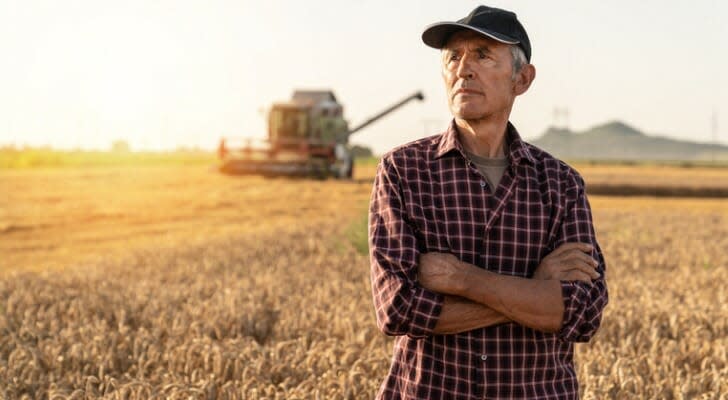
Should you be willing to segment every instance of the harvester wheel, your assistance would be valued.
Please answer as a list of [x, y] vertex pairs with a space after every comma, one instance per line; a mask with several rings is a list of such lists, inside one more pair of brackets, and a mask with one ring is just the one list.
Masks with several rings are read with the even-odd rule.
[[347, 179], [351, 179], [353, 178], [353, 174], [354, 166], [353, 159], [350, 158], [347, 162], [346, 177]]

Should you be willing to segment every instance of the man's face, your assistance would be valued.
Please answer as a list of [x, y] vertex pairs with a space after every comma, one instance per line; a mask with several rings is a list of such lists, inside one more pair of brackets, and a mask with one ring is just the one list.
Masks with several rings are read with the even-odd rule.
[[515, 81], [512, 77], [512, 57], [508, 45], [483, 36], [471, 31], [461, 31], [454, 34], [448, 41], [442, 52], [442, 74], [446, 87], [448, 102], [451, 112], [456, 118], [467, 120], [478, 120], [505, 113], [507, 119], [516, 96], [520, 94]]

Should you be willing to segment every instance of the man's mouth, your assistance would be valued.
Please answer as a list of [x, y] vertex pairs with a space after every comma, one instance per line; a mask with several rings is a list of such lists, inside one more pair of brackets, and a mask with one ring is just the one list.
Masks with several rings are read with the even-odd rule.
[[483, 95], [484, 93], [480, 91], [471, 89], [459, 88], [461, 89], [457, 89], [453, 94], [453, 98], [454, 97], [458, 95]]

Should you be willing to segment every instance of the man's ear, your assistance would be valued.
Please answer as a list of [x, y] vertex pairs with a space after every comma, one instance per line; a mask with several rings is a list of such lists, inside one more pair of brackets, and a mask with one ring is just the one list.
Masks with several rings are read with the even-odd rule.
[[535, 67], [531, 64], [525, 64], [521, 69], [517, 75], [514, 84], [514, 88], [516, 96], [523, 94], [527, 91], [534, 80], [536, 75], [536, 71]]

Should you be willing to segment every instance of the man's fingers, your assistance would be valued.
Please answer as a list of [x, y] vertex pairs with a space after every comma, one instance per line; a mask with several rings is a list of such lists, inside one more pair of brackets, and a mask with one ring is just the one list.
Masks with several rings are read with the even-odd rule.
[[598, 278], [600, 276], [596, 269], [598, 263], [590, 256], [578, 250], [572, 250], [557, 257], [550, 260], [551, 267], [550, 270], [556, 273], [564, 273], [568, 271], [577, 269], [589, 275], [594, 279]]
[[578, 261], [581, 268], [582, 264], [588, 266], [590, 270], [583, 270], [593, 275], [593, 271], [597, 268], [599, 264], [597, 260], [592, 257], [589, 253], [584, 252], [580, 250], [573, 249], [561, 254], [558, 258], [564, 266], [568, 269], [575, 267]]
[[575, 269], [587, 274], [593, 279], [599, 278], [600, 274], [595, 269], [597, 265], [594, 259], [589, 256], [587, 256], [583, 253], [575, 254], [570, 258], [564, 262], [565, 266], [569, 269]]
[[573, 242], [569, 243], [565, 243], [561, 245], [553, 251], [550, 255], [556, 256], [561, 254], [570, 250], [576, 250], [584, 252], [589, 252], [593, 249], [593, 245], [586, 243]]
[[599, 264], [597, 260], [592, 257], [589, 254], [578, 251], [577, 251], [570, 254], [570, 258], [575, 258], [590, 266], [593, 269], [597, 268]]
[[579, 279], [574, 280], [590, 281], [601, 276], [596, 270], [598, 266], [598, 261], [591, 257], [593, 247], [590, 243], [582, 243], [572, 242], [563, 244], [546, 256], [537, 269], [535, 276], [538, 279], [557, 279], [564, 280], [564, 277], [578, 272]]

